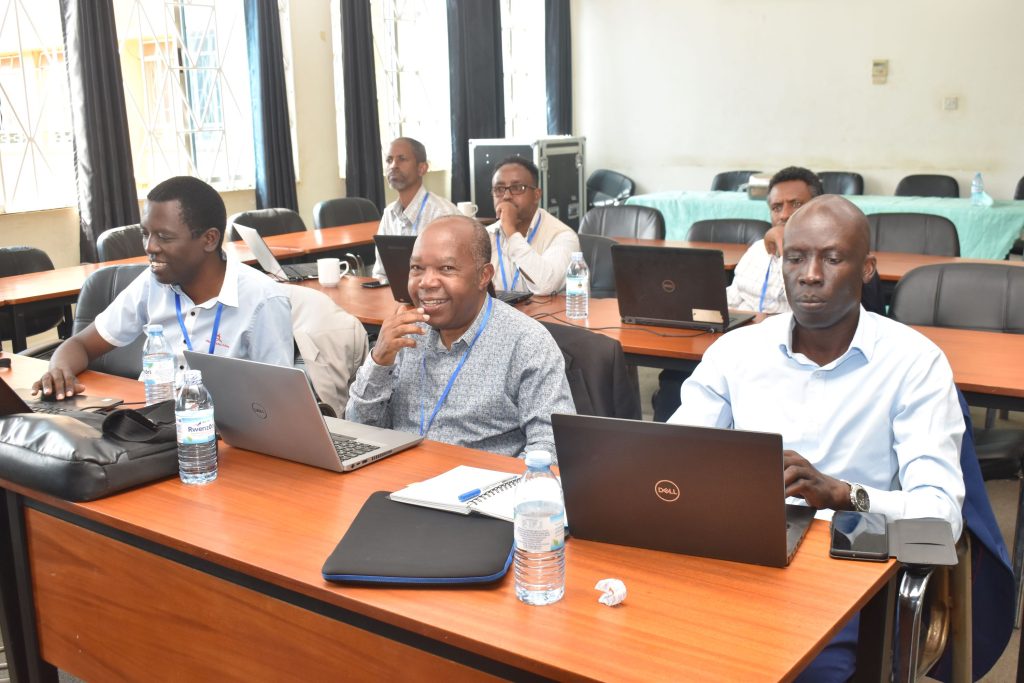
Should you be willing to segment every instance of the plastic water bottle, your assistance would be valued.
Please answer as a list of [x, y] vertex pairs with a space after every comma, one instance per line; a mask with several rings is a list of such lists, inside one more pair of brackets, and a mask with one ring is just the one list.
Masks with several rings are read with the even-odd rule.
[[586, 319], [589, 314], [589, 297], [590, 287], [589, 270], [581, 252], [573, 252], [566, 276], [566, 317], [572, 320]]
[[151, 324], [144, 327], [147, 337], [143, 349], [143, 379], [145, 387], [146, 406], [175, 398], [174, 388], [175, 358], [163, 334], [163, 326], [159, 324]]
[[541, 451], [526, 452], [527, 471], [517, 484], [514, 500], [514, 533], [515, 545], [514, 568], [516, 597], [528, 605], [544, 605], [556, 602], [563, 597], [565, 586], [564, 525], [565, 519], [564, 505], [560, 483], [550, 469], [551, 454]]
[[973, 177], [971, 185], [971, 204], [974, 206], [982, 206], [985, 204], [984, 191], [984, 185], [982, 175], [980, 172], [976, 172]]
[[183, 380], [176, 399], [175, 412], [178, 449], [179, 473], [181, 481], [187, 484], [204, 484], [212, 481], [217, 478], [218, 452], [214, 421], [214, 408], [212, 400], [202, 381], [201, 371], [196, 370], [186, 370], [183, 374]]

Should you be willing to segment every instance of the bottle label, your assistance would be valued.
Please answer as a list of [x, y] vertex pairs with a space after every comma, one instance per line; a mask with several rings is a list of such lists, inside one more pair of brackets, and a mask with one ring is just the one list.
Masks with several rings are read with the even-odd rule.
[[566, 280], [566, 295], [579, 294], [587, 294], [587, 282], [586, 278], [574, 277], [568, 277]]
[[147, 384], [169, 384], [174, 382], [174, 362], [169, 358], [143, 358], [143, 381]]
[[564, 510], [553, 515], [547, 516], [517, 516], [514, 527], [514, 538], [516, 548], [526, 552], [548, 552], [561, 549], [564, 545]]
[[189, 411], [176, 411], [176, 427], [178, 443], [188, 445], [204, 444], [215, 440], [214, 412], [212, 408]]

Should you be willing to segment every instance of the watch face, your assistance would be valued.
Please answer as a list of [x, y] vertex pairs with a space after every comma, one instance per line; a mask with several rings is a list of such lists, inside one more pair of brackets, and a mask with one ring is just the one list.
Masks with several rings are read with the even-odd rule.
[[855, 491], [856, 501], [856, 508], [860, 511], [867, 511], [869, 508], [869, 497], [867, 491], [859, 486]]

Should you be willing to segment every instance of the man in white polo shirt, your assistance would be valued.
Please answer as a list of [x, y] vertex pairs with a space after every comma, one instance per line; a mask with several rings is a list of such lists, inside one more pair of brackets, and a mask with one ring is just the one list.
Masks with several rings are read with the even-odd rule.
[[49, 370], [33, 386], [33, 390], [60, 400], [74, 396], [85, 388], [76, 378], [95, 358], [135, 340], [149, 323], [162, 323], [166, 339], [175, 353], [178, 371], [185, 368], [183, 353], [185, 349], [290, 366], [294, 360], [289, 299], [270, 278], [250, 267], [224, 255], [222, 244], [227, 212], [218, 191], [196, 177], [177, 176], [160, 183], [148, 193], [141, 222], [150, 267], [126, 288], [89, 326], [60, 345], [52, 357]]

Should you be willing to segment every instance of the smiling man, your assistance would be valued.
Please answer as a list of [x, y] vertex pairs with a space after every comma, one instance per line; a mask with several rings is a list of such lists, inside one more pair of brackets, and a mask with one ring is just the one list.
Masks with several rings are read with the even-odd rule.
[[492, 194], [498, 223], [490, 227], [494, 235], [491, 262], [494, 268], [494, 285], [496, 289], [544, 294], [556, 293], [564, 287], [566, 272], [572, 252], [580, 251], [579, 239], [575, 231], [539, 206], [541, 197], [537, 167], [531, 161], [515, 156], [499, 161], [492, 178]]
[[[437, 217], [458, 214], [457, 208], [447, 199], [427, 190], [423, 185], [423, 178], [429, 169], [425, 147], [421, 142], [409, 137], [400, 137], [391, 142], [385, 160], [385, 170], [389, 186], [398, 192], [398, 198], [385, 208], [377, 234], [388, 235], [415, 235], [425, 226]], [[385, 272], [378, 253], [372, 273], [377, 279], [385, 279]]]
[[550, 334], [538, 322], [487, 294], [493, 271], [488, 233], [477, 221], [464, 217], [444, 217], [431, 222], [418, 236], [411, 259], [408, 285], [414, 306], [399, 306], [383, 324], [375, 346], [359, 371], [351, 390], [345, 417], [351, 420], [421, 434], [431, 439], [517, 457], [530, 450], [543, 450], [555, 454], [550, 417], [552, 412], [575, 412], [564, 368], [564, 358]]
[[[872, 511], [890, 519], [933, 517], [949, 520], [955, 538], [961, 533], [964, 484], [958, 460], [965, 427], [949, 365], [940, 348], [911, 328], [862, 308], [861, 287], [874, 275], [875, 259], [869, 252], [869, 228], [864, 213], [843, 197], [827, 195], [809, 201], [790, 218], [784, 234], [783, 261], [786, 294], [792, 311], [722, 336], [712, 345], [682, 389], [682, 405], [669, 421], [675, 423], [779, 433], [784, 437], [785, 494], [820, 509]], [[851, 624], [798, 681], [846, 681], [852, 671], [856, 626]]]
[[148, 193], [141, 220], [150, 267], [124, 289], [88, 327], [60, 344], [51, 359], [50, 368], [32, 388], [61, 400], [81, 392], [84, 388], [76, 378], [97, 357], [135, 340], [149, 323], [162, 323], [165, 337], [176, 355], [178, 370], [184, 370], [183, 350], [188, 349], [282, 365], [294, 364], [289, 299], [268, 277], [248, 266], [227, 258], [221, 248], [227, 213], [222, 199], [215, 189], [197, 178], [179, 175], [157, 185]]

